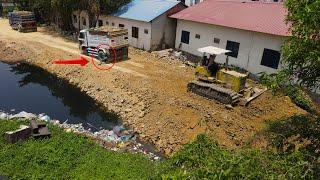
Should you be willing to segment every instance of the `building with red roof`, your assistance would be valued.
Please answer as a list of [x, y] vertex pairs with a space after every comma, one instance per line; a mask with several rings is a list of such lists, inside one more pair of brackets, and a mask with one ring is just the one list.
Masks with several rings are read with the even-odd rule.
[[[280, 67], [280, 52], [283, 41], [287, 36], [290, 36], [290, 27], [285, 21], [287, 12], [283, 4], [278, 2], [267, 2], [228, 0], [205, 0], [204, 2], [190, 7], [171, 16], [177, 20], [176, 47], [195, 55], [202, 56], [196, 49], [210, 45], [231, 50], [229, 63], [245, 69], [255, 74], [262, 72], [273, 73], [277, 71]], [[226, 56], [222, 55], [217, 57], [217, 61], [221, 63], [225, 62]]]

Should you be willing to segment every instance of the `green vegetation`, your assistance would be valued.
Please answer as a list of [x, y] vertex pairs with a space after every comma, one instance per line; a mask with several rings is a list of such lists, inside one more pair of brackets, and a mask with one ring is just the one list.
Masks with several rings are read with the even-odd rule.
[[307, 160], [301, 152], [297, 151], [286, 153], [275, 153], [250, 150], [240, 150], [235, 152], [231, 152], [223, 149], [203, 135], [200, 135], [195, 142], [189, 145], [185, 146], [185, 148], [171, 159], [164, 163], [158, 172], [158, 176], [164, 179], [203, 179], [201, 178], [210, 179], [237, 179], [241, 178], [250, 179], [294, 179], [311, 178], [316, 177], [316, 166]]
[[97, 179], [143, 179], [150, 176], [156, 166], [145, 158], [139, 155], [127, 154], [121, 154], [104, 149], [87, 138], [71, 133], [67, 133], [56, 127], [50, 126], [53, 135], [51, 139], [47, 139], [40, 141], [31, 139], [25, 142], [20, 142], [13, 145], [6, 144], [3, 137], [4, 132], [15, 129], [21, 124], [26, 122], [10, 121], [0, 120], [0, 175], [11, 177], [14, 179]]
[[294, 116], [282, 121], [274, 121], [269, 123], [269, 127], [267, 131], [268, 137], [269, 137], [269, 141], [278, 151], [283, 152], [291, 152], [299, 150], [299, 151], [303, 152], [305, 156], [312, 157], [319, 157], [312, 160], [317, 160], [320, 164], [320, 117], [304, 116]]
[[[320, 135], [320, 119], [315, 119], [311, 117], [294, 117], [287, 120], [271, 124], [268, 133], [272, 145], [277, 149], [277, 153], [273, 153], [268, 151], [264, 152], [250, 149], [245, 149], [234, 151], [229, 151], [219, 147], [216, 143], [203, 135], [199, 135], [194, 142], [186, 146], [173, 157], [160, 164], [151, 162], [145, 158], [139, 155], [117, 153], [106, 150], [101, 147], [88, 138], [71, 133], [67, 133], [58, 128], [53, 126], [49, 126], [53, 134], [52, 139], [38, 140], [30, 140], [12, 145], [5, 143], [3, 137], [0, 138], [0, 175], [8, 176], [14, 179], [85, 179], [199, 179], [203, 178], [210, 179], [242, 178], [251, 179], [290, 179], [313, 178], [320, 175], [320, 161], [319, 157], [320, 147], [319, 139]], [[0, 133], [2, 134], [6, 131], [15, 129], [21, 124], [27, 123], [23, 121], [10, 121], [0, 120]], [[300, 134], [300, 138], [296, 139], [300, 144], [289, 144], [291, 137], [296, 134]], [[300, 142], [307, 142], [306, 139], [313, 143], [305, 143], [303, 147]]]
[[300, 87], [291, 85], [291, 86], [286, 87], [284, 90], [285, 90], [285, 94], [290, 97], [293, 102], [299, 107], [303, 109], [312, 114], [315, 114], [316, 112], [314, 105], [311, 99], [310, 98]]
[[283, 58], [285, 67], [291, 79], [296, 80], [302, 85], [309, 88], [320, 88], [320, 23], [320, 0], [286, 0], [285, 3], [289, 13], [288, 12], [287, 20], [292, 26], [291, 30], [292, 36], [287, 39], [283, 47]]
[[130, 2], [130, 0], [21, 0], [19, 8], [21, 10], [26, 10], [33, 11], [36, 15], [38, 22], [45, 23], [56, 22], [58, 16], [60, 20], [59, 24], [62, 30], [68, 31], [73, 30], [72, 21], [72, 13], [77, 10], [78, 14], [78, 23], [80, 20], [80, 11], [85, 10], [89, 13], [90, 22], [89, 27], [95, 27], [97, 21], [101, 13], [106, 15], [111, 13], [116, 10], [123, 5]]
[[288, 11], [287, 20], [291, 27], [291, 36], [287, 38], [282, 48], [282, 61], [284, 69], [278, 73], [269, 76], [268, 78], [266, 74], [262, 74], [262, 79], [266, 80], [268, 86], [274, 91], [293, 84], [297, 84], [310, 90], [320, 88], [320, 22], [320, 0], [286, 0], [285, 4]]
[[299, 107], [305, 110], [310, 113], [315, 114], [316, 112], [314, 105], [312, 101], [308, 95], [304, 92], [302, 88], [296, 85], [287, 82], [287, 75], [286, 71], [282, 71], [277, 74], [273, 74], [269, 75], [265, 73], [263, 73], [260, 77], [260, 82], [272, 90], [273, 94], [275, 95], [278, 93], [285, 95], [291, 98], [292, 101]]

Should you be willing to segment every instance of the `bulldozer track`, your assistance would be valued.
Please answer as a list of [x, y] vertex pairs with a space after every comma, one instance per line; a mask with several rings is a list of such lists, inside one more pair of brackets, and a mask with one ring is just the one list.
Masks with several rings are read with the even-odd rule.
[[222, 103], [227, 104], [234, 104], [240, 100], [240, 95], [237, 93], [229, 89], [227, 89], [215, 84], [206, 83], [198, 81], [193, 81], [188, 84], [188, 91], [190, 91], [196, 94], [204, 97], [211, 100], [216, 100]]

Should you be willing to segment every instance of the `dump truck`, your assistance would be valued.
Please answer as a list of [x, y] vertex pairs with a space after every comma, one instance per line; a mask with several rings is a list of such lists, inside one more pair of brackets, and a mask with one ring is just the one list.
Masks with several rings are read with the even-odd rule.
[[123, 60], [128, 58], [128, 49], [129, 45], [128, 38], [128, 30], [126, 29], [111, 27], [107, 26], [103, 26], [98, 28], [85, 29], [80, 31], [78, 39], [79, 43], [79, 48], [84, 55], [88, 55], [94, 57], [102, 62], [107, 63], [114, 61], [115, 57], [117, 61]]
[[13, 11], [8, 14], [9, 23], [12, 28], [12, 29], [17, 30], [20, 32], [36, 32], [37, 30], [37, 26], [35, 16], [33, 12], [25, 11]]
[[[196, 67], [196, 73], [195, 71], [196, 80], [195, 80], [187, 84], [187, 90], [196, 94], [204, 97], [208, 99], [216, 100], [224, 104], [230, 105], [234, 105], [238, 104], [242, 105], [246, 105], [253, 100], [259, 96], [267, 90], [265, 87], [259, 86], [252, 86], [256, 83], [249, 84], [247, 79], [249, 78], [247, 73], [242, 73], [229, 69], [228, 64], [228, 54], [231, 51], [211, 46], [200, 48], [197, 50], [203, 54], [203, 58], [198, 67]], [[227, 54], [226, 63], [222, 66], [215, 62], [215, 57], [222, 54]]]

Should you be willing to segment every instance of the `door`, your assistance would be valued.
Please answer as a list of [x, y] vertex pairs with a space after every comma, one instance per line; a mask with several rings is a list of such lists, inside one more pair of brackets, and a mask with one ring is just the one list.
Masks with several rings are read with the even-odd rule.
[[132, 27], [132, 32], [131, 45], [135, 47], [139, 48], [139, 28], [137, 27]]

